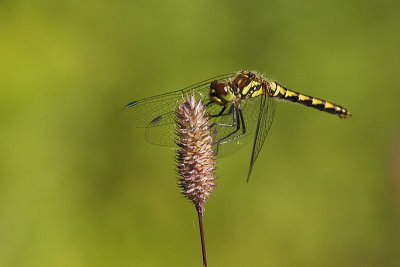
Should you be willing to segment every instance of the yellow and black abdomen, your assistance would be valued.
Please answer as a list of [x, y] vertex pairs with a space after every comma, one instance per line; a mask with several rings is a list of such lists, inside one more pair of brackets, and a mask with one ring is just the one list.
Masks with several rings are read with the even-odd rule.
[[323, 111], [333, 114], [337, 115], [341, 118], [345, 118], [352, 117], [348, 110], [342, 107], [331, 102], [313, 97], [293, 91], [286, 88], [275, 82], [267, 82], [267, 91], [269, 96], [272, 97], [281, 99], [297, 103]]

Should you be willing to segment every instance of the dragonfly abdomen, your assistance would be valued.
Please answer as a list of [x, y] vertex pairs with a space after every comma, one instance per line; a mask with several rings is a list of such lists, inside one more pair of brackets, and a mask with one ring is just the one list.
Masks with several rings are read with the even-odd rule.
[[310, 107], [326, 112], [337, 115], [341, 118], [346, 118], [351, 117], [351, 114], [344, 108], [338, 105], [331, 102], [313, 97], [300, 93], [290, 90], [275, 82], [267, 82], [267, 90], [269, 96], [301, 104]]

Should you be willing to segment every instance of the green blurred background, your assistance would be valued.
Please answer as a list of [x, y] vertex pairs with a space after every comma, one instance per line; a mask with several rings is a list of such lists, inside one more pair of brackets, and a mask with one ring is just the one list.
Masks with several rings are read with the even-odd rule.
[[116, 116], [121, 107], [133, 100], [178, 89], [213, 76], [242, 69], [257, 70], [294, 90], [333, 101], [349, 109], [354, 116], [347, 120], [297, 105], [279, 102], [274, 122], [249, 184], [245, 184], [251, 145], [228, 158], [219, 160], [217, 192], [207, 203], [204, 219], [209, 266], [400, 266], [400, 124], [399, 113], [400, 21], [398, 1], [173, 1], [45, 1], [0, 1], [0, 266], [201, 266], [201, 253], [196, 214], [192, 205], [180, 195], [177, 186], [172, 149], [154, 146], [145, 142], [143, 129], [124, 128], [117, 123]]

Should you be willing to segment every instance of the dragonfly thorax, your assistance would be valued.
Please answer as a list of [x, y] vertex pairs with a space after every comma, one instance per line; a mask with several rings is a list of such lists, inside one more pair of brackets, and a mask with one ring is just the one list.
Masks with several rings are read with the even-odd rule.
[[230, 103], [235, 102], [239, 103], [243, 100], [251, 97], [255, 97], [261, 95], [265, 87], [266, 81], [260, 76], [248, 71], [241, 71], [234, 76], [230, 79], [226, 83], [215, 80], [210, 84], [210, 100], [222, 106], [226, 106]]
[[232, 89], [238, 98], [243, 100], [249, 98], [258, 96], [262, 94], [266, 84], [266, 81], [260, 76], [254, 73], [247, 71], [240, 71], [234, 78], [227, 83]]

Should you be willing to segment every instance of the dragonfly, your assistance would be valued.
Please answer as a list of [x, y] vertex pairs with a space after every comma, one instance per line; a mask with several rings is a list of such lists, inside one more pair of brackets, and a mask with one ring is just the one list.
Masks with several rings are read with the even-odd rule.
[[145, 138], [150, 143], [163, 146], [176, 146], [174, 134], [175, 130], [175, 111], [178, 101], [182, 100], [182, 97], [193, 93], [204, 102], [213, 128], [214, 152], [219, 157], [224, 157], [230, 155], [252, 141], [253, 145], [247, 177], [248, 182], [254, 166], [265, 141], [272, 124], [275, 112], [276, 101], [281, 100], [293, 102], [344, 118], [348, 118], [352, 116], [347, 109], [334, 103], [291, 90], [274, 81], [270, 80], [255, 72], [244, 70], [238, 72], [221, 75], [194, 84], [183, 89], [146, 98], [131, 102], [123, 107], [118, 116], [120, 124], [130, 127], [146, 128]]

